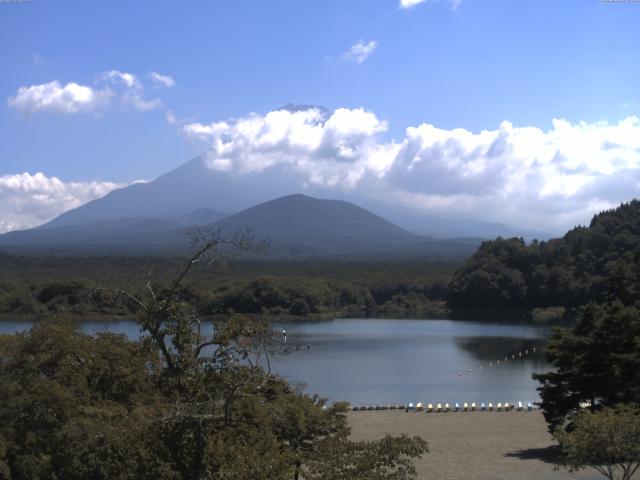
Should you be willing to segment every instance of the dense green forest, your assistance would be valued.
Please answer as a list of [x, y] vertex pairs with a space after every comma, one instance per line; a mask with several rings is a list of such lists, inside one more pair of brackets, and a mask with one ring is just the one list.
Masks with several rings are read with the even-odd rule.
[[[427, 261], [405, 262], [265, 262], [236, 260], [223, 267], [198, 265], [179, 292], [183, 301], [189, 302], [202, 315], [219, 315], [231, 313], [266, 314], [274, 316], [323, 318], [327, 316], [446, 316], [445, 301], [448, 281], [460, 263]], [[131, 317], [136, 308], [122, 291], [137, 292], [149, 281], [165, 285], [179, 266], [181, 261], [164, 258], [114, 257], [85, 258], [52, 256], [17, 256], [0, 254], [0, 316], [6, 318], [35, 318], [54, 313], [69, 313], [86, 318]]]
[[448, 290], [447, 303], [452, 309], [477, 308], [523, 307], [528, 308], [558, 306], [574, 308], [592, 301], [601, 302], [617, 299], [630, 306], [640, 298], [640, 201], [634, 200], [615, 209], [595, 215], [588, 227], [576, 227], [561, 238], [548, 241], [535, 241], [528, 245], [521, 239], [499, 239], [483, 243], [479, 249], [454, 276]]

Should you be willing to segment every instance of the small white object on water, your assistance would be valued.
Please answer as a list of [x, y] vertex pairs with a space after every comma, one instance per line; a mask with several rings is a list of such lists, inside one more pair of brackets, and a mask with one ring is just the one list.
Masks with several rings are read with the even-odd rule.
[[459, 404], [457, 401], [454, 406], [454, 411], [457, 412], [459, 411]]
[[488, 408], [489, 411], [493, 411], [493, 405], [490, 401], [489, 403]]
[[414, 408], [415, 408], [413, 403], [411, 401], [408, 405], [408, 409], [410, 410], [414, 410]]
[[463, 405], [463, 411], [466, 411], [464, 412], [468, 411], [468, 404], [466, 401]]
[[[474, 411], [476, 410], [476, 403], [474, 402], [472, 402], [471, 406], [471, 410]], [[484, 404], [483, 405], [484, 407]]]
[[433, 411], [433, 404], [431, 403], [429, 403], [427, 407], [427, 411], [428, 413], [432, 413]]
[[442, 406], [439, 402], [436, 407], [436, 411], [439, 412], [443, 411], [442, 410]]
[[527, 406], [527, 410], [530, 411], [532, 411], [533, 407], [531, 402], [528, 402]]
[[423, 404], [420, 402], [419, 401], [416, 405], [416, 410], [418, 411], [422, 411], [423, 409]]
[[518, 411], [522, 411], [523, 409], [523, 405], [521, 401], [518, 401], [518, 405], [517, 409]]
[[450, 409], [450, 407], [448, 403], [445, 403], [445, 408], [444, 406], [445, 410], [443, 411], [448, 412]]

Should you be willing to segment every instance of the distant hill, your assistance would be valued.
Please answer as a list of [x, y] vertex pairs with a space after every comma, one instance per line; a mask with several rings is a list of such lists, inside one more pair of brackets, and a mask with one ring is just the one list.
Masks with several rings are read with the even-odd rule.
[[612, 210], [603, 212], [594, 216], [588, 227], [577, 227], [568, 232], [561, 238], [527, 244], [518, 238], [502, 239], [483, 243], [478, 250], [455, 275], [450, 285], [448, 297], [448, 305], [453, 308], [504, 307], [539, 307], [554, 306], [575, 307], [591, 301], [600, 302], [616, 298], [629, 305], [640, 301], [640, 200], [633, 200]]
[[345, 201], [316, 199], [305, 195], [295, 194], [269, 201], [217, 220], [222, 214], [212, 210], [202, 210], [167, 219], [149, 218], [121, 218], [81, 224], [69, 224], [66, 220], [59, 226], [50, 224], [45, 227], [23, 231], [13, 232], [0, 236], [0, 246], [25, 249], [72, 249], [139, 252], [186, 250], [189, 245], [188, 233], [199, 226], [219, 231], [229, 236], [246, 231], [268, 243], [267, 257], [272, 258], [339, 258], [406, 257], [425, 256], [445, 258], [468, 256], [477, 246], [480, 240], [467, 239], [453, 240], [435, 240], [408, 232], [379, 216], [354, 204]]
[[335, 200], [322, 200], [299, 194], [294, 194], [263, 203], [226, 218], [216, 223], [215, 227], [228, 232], [249, 228], [258, 237], [267, 238], [273, 246], [284, 246], [292, 248], [306, 248], [320, 252], [372, 250], [377, 247], [381, 249], [408, 242], [416, 242], [422, 238], [418, 235], [410, 233], [388, 221], [352, 203]]

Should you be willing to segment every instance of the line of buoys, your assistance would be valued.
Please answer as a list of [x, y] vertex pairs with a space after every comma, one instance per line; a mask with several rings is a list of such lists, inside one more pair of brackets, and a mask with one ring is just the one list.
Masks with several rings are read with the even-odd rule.
[[[442, 404], [438, 402], [435, 406], [431, 402], [425, 405], [421, 402], [415, 403], [411, 402], [408, 404], [394, 404], [378, 405], [356, 406], [351, 407], [351, 411], [369, 411], [392, 410], [405, 410], [405, 412], [424, 412], [428, 413], [457, 412], [475, 412], [478, 408], [476, 402], [464, 402], [462, 406], [457, 402], [452, 406], [448, 403]], [[492, 412], [513, 411], [531, 411], [535, 408], [532, 402], [527, 402], [526, 408], [522, 401], [518, 401], [516, 405], [508, 402], [499, 402], [494, 405], [491, 401], [486, 405], [484, 401], [480, 403], [479, 411], [485, 412], [488, 411]]]
[[[500, 366], [502, 362], [502, 364], [509, 363], [509, 361], [513, 361], [527, 356], [531, 353], [537, 353], [537, 349], [534, 345], [531, 350], [527, 349], [506, 356], [502, 358], [495, 361], [489, 361], [486, 365], [489, 369], [493, 369], [495, 365], [496, 366]], [[463, 370], [457, 370], [457, 377], [463, 377]], [[473, 369], [468, 367], [467, 372], [468, 376], [473, 374]], [[479, 371], [483, 371], [485, 367], [482, 363], [479, 367]]]

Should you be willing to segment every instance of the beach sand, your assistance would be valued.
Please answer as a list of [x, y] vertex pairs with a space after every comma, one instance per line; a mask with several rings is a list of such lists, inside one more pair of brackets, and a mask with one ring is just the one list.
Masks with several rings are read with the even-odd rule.
[[371, 440], [380, 438], [386, 434], [397, 435], [405, 433], [411, 436], [418, 435], [428, 442], [430, 452], [415, 462], [419, 479], [444, 480], [462, 479], [467, 480], [567, 480], [571, 479], [592, 480], [605, 478], [593, 470], [582, 471], [577, 474], [571, 474], [564, 470], [554, 471], [554, 442], [548, 433], [544, 419], [540, 411], [526, 412], [468, 412], [430, 413], [389, 410], [381, 411], [349, 412], [348, 418], [354, 440]]

